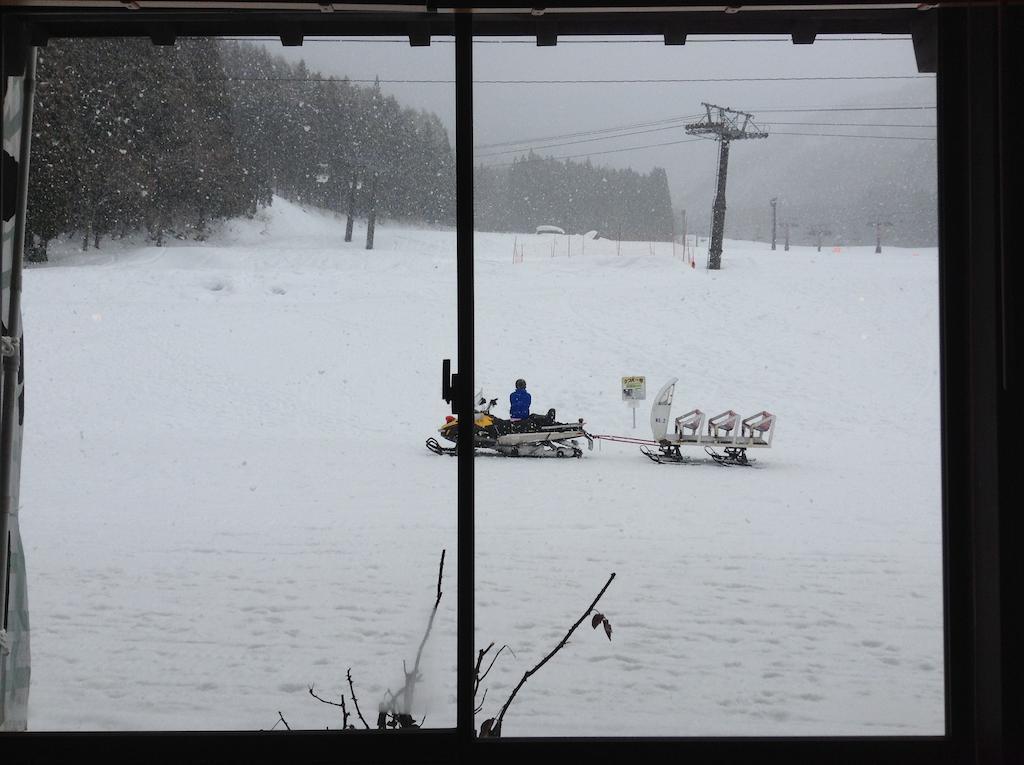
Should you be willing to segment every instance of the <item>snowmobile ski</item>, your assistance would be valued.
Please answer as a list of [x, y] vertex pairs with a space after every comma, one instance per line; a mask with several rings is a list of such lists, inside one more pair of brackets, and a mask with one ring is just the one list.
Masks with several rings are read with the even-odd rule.
[[436, 439], [431, 437], [426, 440], [426, 447], [432, 452], [439, 455], [444, 455], [457, 456], [457, 447], [443, 447]]

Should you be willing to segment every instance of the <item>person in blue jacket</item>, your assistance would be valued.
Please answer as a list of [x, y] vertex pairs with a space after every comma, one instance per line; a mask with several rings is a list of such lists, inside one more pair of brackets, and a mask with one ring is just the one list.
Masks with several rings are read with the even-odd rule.
[[531, 396], [526, 389], [526, 380], [519, 378], [515, 384], [516, 389], [510, 395], [510, 419], [514, 421], [529, 418], [530, 414]]

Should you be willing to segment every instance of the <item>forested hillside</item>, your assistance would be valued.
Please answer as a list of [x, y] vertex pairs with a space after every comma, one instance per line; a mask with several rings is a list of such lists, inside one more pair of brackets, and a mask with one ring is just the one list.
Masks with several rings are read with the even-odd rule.
[[560, 226], [569, 233], [582, 233], [593, 229], [610, 238], [668, 241], [673, 233], [672, 209], [666, 172], [658, 167], [645, 176], [630, 169], [612, 169], [592, 165], [589, 160], [581, 163], [541, 157], [531, 152], [506, 166], [477, 166], [475, 173], [475, 225], [480, 231], [532, 232], [537, 225], [550, 224]]
[[[211, 224], [231, 216], [252, 215], [275, 195], [335, 210], [347, 210], [350, 185], [356, 186], [355, 213], [364, 216], [372, 203], [378, 216], [429, 224], [453, 224], [455, 207], [454, 152], [446, 129], [436, 114], [405, 108], [376, 85], [365, 87], [307, 70], [303, 62], [292, 64], [257, 45], [227, 41], [183, 40], [170, 47], [141, 40], [55, 40], [39, 52], [31, 169], [28, 258], [45, 261], [48, 243], [59, 235], [80, 235], [83, 249], [101, 246], [103, 239], [143, 231], [158, 246], [169, 236], [204, 239]], [[479, 168], [476, 173], [477, 225], [484, 230], [532, 232], [537, 225], [550, 222], [573, 232], [596, 229], [608, 236], [666, 240], [672, 235], [672, 215], [666, 173], [658, 168], [647, 175], [543, 158], [530, 154], [503, 168]]]
[[154, 46], [147, 40], [61, 40], [40, 49], [31, 164], [29, 239], [30, 259], [44, 260], [48, 241], [61, 234], [81, 233], [84, 247], [99, 246], [103, 238], [143, 230], [159, 245], [167, 235], [203, 238], [211, 221], [254, 213], [276, 193], [292, 200], [344, 210], [351, 181], [361, 186], [356, 196], [357, 214], [365, 212], [373, 189], [378, 215], [435, 224], [454, 222], [454, 160], [447, 132], [436, 115], [404, 108], [376, 86], [363, 87], [308, 71], [302, 63], [291, 65], [259, 46], [221, 41], [182, 41], [173, 46]]

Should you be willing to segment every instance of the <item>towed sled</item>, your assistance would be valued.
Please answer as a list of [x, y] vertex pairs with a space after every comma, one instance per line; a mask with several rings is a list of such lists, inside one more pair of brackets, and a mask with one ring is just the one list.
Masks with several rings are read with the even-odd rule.
[[658, 451], [641, 445], [641, 452], [655, 463], [686, 463], [691, 459], [681, 453], [681, 446], [703, 447], [704, 451], [717, 464], [725, 466], [753, 466], [755, 460], [748, 458], [746, 453], [749, 448], [771, 448], [777, 416], [767, 411], [762, 411], [745, 418], [730, 409], [709, 418], [699, 409], [694, 409], [674, 419], [674, 433], [668, 434], [669, 416], [677, 378], [673, 378], [662, 387], [654, 401], [651, 413], [651, 423], [654, 439], [651, 443]]
[[[556, 421], [556, 412], [551, 408], [545, 415], [533, 414], [522, 420], [503, 419], [491, 413], [491, 409], [497, 404], [497, 399], [478, 398], [478, 408], [475, 413], [474, 430], [474, 450], [488, 450], [503, 456], [516, 457], [551, 457], [560, 458], [581, 457], [583, 453], [578, 439], [586, 439], [589, 449], [593, 450], [593, 437], [585, 431], [582, 418], [574, 423], [564, 423]], [[457, 445], [460, 424], [457, 417], [449, 415], [438, 432], [443, 439]], [[436, 438], [430, 438], [425, 442], [428, 449], [438, 455], [457, 455], [457, 446], [444, 446]]]

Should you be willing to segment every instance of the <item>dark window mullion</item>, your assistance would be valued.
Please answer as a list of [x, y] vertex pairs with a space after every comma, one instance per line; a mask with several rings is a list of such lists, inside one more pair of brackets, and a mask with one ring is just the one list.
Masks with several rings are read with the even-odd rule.
[[474, 557], [475, 553], [474, 502], [475, 485], [473, 439], [474, 403], [474, 325], [473, 176], [473, 111], [472, 18], [470, 14], [457, 14], [455, 21], [456, 50], [455, 54], [456, 124], [455, 128], [457, 225], [457, 311], [458, 387], [456, 391], [457, 414], [462, 424], [458, 437], [457, 543], [458, 554], [457, 567], [458, 587], [457, 606], [457, 725], [459, 741], [468, 745], [474, 737]]

